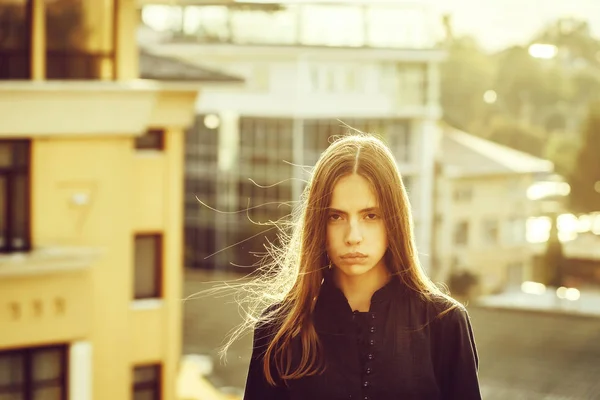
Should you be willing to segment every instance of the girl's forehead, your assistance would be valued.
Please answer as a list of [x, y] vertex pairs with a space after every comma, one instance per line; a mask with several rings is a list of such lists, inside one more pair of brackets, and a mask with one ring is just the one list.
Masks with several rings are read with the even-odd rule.
[[357, 174], [353, 174], [341, 178], [334, 186], [332, 193], [330, 204], [330, 208], [334, 208], [343, 211], [356, 211], [364, 209], [378, 207], [378, 202], [376, 194], [373, 189], [371, 184], [363, 177]]

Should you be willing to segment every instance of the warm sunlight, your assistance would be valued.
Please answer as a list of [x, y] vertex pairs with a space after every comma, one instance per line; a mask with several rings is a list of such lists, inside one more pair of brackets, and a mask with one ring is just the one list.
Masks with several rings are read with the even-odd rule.
[[532, 57], [542, 59], [550, 59], [554, 58], [557, 54], [558, 50], [555, 45], [547, 44], [532, 44], [529, 48], [529, 53]]

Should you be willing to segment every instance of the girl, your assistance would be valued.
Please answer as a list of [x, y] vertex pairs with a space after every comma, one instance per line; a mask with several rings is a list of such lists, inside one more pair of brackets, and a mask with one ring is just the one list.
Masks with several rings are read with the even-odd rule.
[[304, 400], [481, 399], [478, 381], [478, 358], [469, 317], [464, 307], [440, 291], [420, 269], [413, 237], [410, 205], [393, 155], [381, 141], [371, 136], [351, 135], [337, 140], [325, 150], [318, 161], [303, 195], [302, 207], [296, 210], [294, 230], [275, 260], [276, 269], [268, 272], [270, 286], [264, 286], [263, 306], [268, 305], [255, 324], [253, 349], [244, 396], [244, 400]]

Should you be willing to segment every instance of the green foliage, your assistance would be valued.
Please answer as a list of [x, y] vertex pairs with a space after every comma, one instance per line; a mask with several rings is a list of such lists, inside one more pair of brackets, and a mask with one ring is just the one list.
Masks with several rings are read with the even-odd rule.
[[448, 46], [448, 58], [441, 68], [441, 101], [445, 114], [445, 119], [451, 124], [463, 130], [469, 130], [471, 124], [484, 114], [487, 107], [483, 100], [483, 96], [486, 91], [492, 88], [494, 81], [495, 67], [492, 59], [480, 49], [475, 41], [468, 37], [454, 39]]
[[543, 157], [553, 162], [555, 167], [555, 172], [563, 176], [569, 176], [573, 171], [577, 158], [580, 146], [578, 138], [574, 135], [570, 135], [564, 132], [556, 132], [551, 134], [545, 147]]
[[487, 126], [487, 138], [495, 142], [539, 157], [543, 156], [542, 152], [546, 138], [546, 134], [544, 130], [538, 127], [525, 123], [520, 122], [515, 119], [502, 115], [493, 116]]
[[[600, 41], [591, 36], [588, 23], [573, 19], [560, 19], [550, 24], [529, 42], [553, 44], [558, 47], [558, 55], [552, 59], [538, 59], [531, 56], [527, 46], [514, 46], [495, 54], [487, 54], [480, 49], [474, 40], [467, 38], [449, 39], [446, 45], [449, 54], [447, 62], [442, 67], [442, 93], [441, 100], [445, 113], [444, 117], [446, 122], [471, 133], [527, 153], [553, 161], [557, 173], [568, 177], [572, 188], [571, 205], [575, 212], [600, 211], [600, 123], [599, 111], [589, 117], [585, 129], [581, 131], [580, 126], [586, 118], [586, 110], [590, 104], [600, 99]], [[483, 97], [486, 90], [494, 90], [498, 97], [490, 104], [486, 104]]]
[[571, 192], [569, 197], [571, 209], [576, 212], [581, 213], [586, 213], [600, 211], [600, 169], [600, 104], [595, 102], [590, 108], [588, 117], [584, 129], [581, 146], [578, 152], [576, 165], [569, 177], [569, 182], [571, 186]]
[[563, 272], [565, 256], [564, 256], [562, 244], [558, 238], [558, 233], [556, 217], [554, 215], [550, 235], [545, 252], [541, 260], [543, 269], [543, 282], [545, 285], [558, 287], [563, 285]]

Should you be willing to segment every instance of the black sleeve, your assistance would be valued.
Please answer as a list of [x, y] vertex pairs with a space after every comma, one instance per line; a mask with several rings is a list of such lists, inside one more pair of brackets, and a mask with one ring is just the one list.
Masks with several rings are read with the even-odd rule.
[[443, 319], [445, 325], [443, 330], [445, 338], [444, 342], [446, 358], [446, 376], [443, 399], [449, 399], [472, 400], [480, 400], [481, 398], [478, 375], [478, 369], [479, 361], [472, 328], [468, 312], [462, 306], [450, 311], [450, 315]]
[[[275, 379], [278, 384], [274, 387], [268, 383], [264, 374], [263, 365], [264, 356], [273, 334], [269, 326], [259, 322], [254, 332], [253, 349], [248, 371], [243, 400], [289, 400], [289, 394], [286, 386]], [[272, 374], [276, 374], [276, 371], [273, 367]]]

